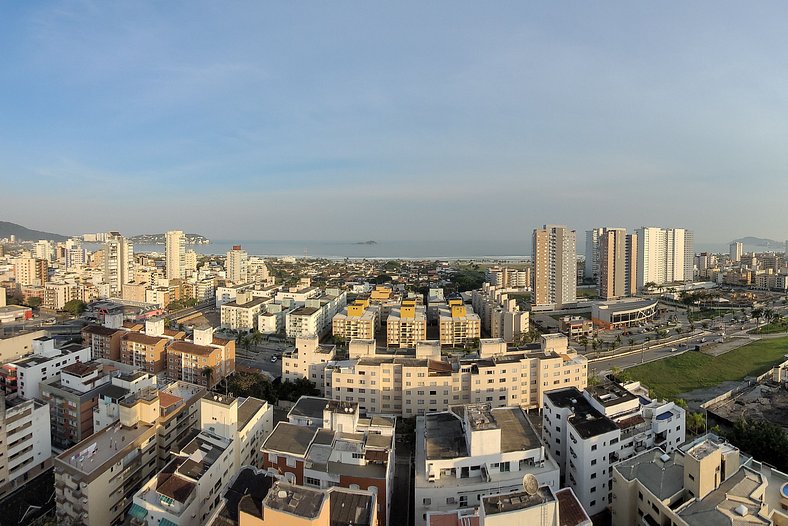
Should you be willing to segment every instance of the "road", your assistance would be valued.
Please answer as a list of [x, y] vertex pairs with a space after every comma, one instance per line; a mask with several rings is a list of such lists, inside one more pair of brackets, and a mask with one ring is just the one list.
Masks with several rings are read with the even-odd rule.
[[[261, 370], [271, 375], [274, 379], [282, 375], [282, 368], [280, 356], [282, 351], [280, 349], [259, 347], [256, 351], [248, 351], [244, 349], [236, 349], [236, 363], [243, 366]], [[277, 362], [271, 362], [271, 357], [277, 354]]]

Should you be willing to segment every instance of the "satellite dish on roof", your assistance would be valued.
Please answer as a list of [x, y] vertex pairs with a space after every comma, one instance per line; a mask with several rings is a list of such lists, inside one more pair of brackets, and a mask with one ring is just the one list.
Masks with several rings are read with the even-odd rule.
[[538, 491], [539, 486], [538, 481], [534, 475], [529, 473], [524, 476], [522, 484], [523, 486], [523, 490], [529, 495], [535, 495]]
[[287, 496], [287, 492], [283, 490], [281, 490], [277, 493], [277, 497], [280, 499], [285, 499]]

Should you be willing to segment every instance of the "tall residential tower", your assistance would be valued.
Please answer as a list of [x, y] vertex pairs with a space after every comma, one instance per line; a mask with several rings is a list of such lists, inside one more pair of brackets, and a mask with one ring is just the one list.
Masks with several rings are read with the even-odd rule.
[[560, 225], [546, 225], [541, 229], [535, 229], [533, 233], [533, 271], [531, 276], [532, 286], [532, 305], [537, 306], [549, 306], [557, 309], [576, 302], [577, 263], [576, 258], [576, 232]]
[[165, 232], [165, 259], [166, 279], [185, 278], [186, 265], [185, 236], [183, 231], [178, 230]]

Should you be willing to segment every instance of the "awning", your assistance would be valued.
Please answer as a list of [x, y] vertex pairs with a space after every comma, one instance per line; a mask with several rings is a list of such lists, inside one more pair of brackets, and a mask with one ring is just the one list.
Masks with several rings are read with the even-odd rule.
[[131, 507], [129, 511], [129, 515], [142, 521], [146, 519], [147, 515], [147, 511], [141, 506], [135, 503]]

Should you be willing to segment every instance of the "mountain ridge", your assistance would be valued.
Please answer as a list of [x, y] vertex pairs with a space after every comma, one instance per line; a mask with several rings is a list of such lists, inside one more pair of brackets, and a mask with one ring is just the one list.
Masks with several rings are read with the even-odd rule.
[[64, 241], [70, 237], [64, 235], [30, 229], [18, 224], [4, 221], [0, 221], [0, 238], [8, 238], [12, 235], [14, 235], [18, 241], [36, 241], [41, 240]]

